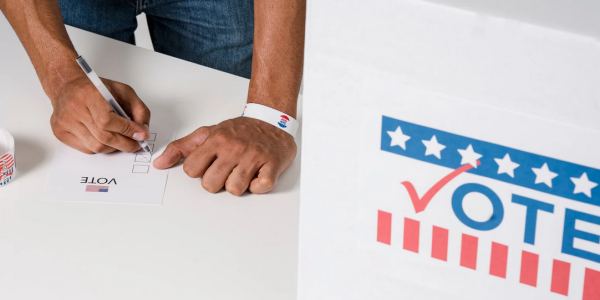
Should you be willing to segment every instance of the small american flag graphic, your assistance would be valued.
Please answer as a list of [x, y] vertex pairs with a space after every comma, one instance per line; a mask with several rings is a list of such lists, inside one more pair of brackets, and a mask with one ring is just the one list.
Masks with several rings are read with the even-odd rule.
[[8, 154], [6, 154], [0, 157], [0, 186], [8, 184], [12, 178], [14, 171], [15, 164], [13, 155]]
[[104, 186], [92, 185], [88, 185], [87, 184], [85, 192], [108, 192], [109, 188], [109, 186]]

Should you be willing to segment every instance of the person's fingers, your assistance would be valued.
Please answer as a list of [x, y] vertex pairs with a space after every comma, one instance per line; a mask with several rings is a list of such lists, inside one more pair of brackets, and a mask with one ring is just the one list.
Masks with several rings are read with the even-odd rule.
[[135, 126], [139, 128], [141, 127], [139, 125], [120, 117], [114, 113], [105, 113], [102, 115], [96, 115], [99, 113], [90, 107], [89, 114], [80, 114], [79, 119], [96, 140], [103, 144], [112, 148], [131, 153], [137, 151], [139, 148], [139, 143], [119, 133], [107, 130], [105, 128], [112, 129], [124, 128], [120, 126]]
[[238, 196], [244, 193], [248, 188], [252, 180], [256, 174], [260, 166], [261, 165], [256, 164], [252, 164], [250, 161], [250, 164], [246, 164], [242, 163], [235, 167], [227, 179], [225, 183], [225, 187], [227, 191], [233, 195]]
[[89, 150], [94, 153], [110, 153], [115, 151], [115, 149], [99, 142], [92, 134], [84, 124], [80, 123], [74, 123], [71, 127], [70, 132], [77, 137], [80, 142]]
[[266, 193], [273, 189], [276, 183], [279, 176], [284, 170], [274, 162], [268, 162], [260, 168], [258, 172], [258, 176], [251, 181], [249, 189], [251, 193], [258, 194]]
[[124, 152], [128, 153], [132, 153], [137, 151], [141, 148], [138, 142], [130, 139], [119, 134], [111, 132], [105, 131], [91, 133], [97, 138], [96, 139], [105, 145]]
[[221, 159], [217, 158], [210, 166], [206, 171], [202, 177], [201, 183], [204, 189], [211, 193], [215, 193], [221, 190], [224, 186], [227, 179], [231, 173], [235, 166], [235, 162], [229, 159]]
[[210, 147], [206, 144], [202, 144], [204, 145], [199, 146], [195, 151], [191, 153], [184, 163], [183, 168], [184, 171], [189, 177], [194, 178], [204, 177], [205, 173], [210, 166], [217, 157], [215, 147]]
[[158, 169], [165, 169], [174, 165], [182, 158], [188, 157], [197, 147], [203, 143], [210, 133], [212, 126], [208, 127], [202, 127], [187, 136], [173, 142], [169, 144], [165, 150], [153, 163], [154, 167]]
[[139, 97], [136, 93], [133, 88], [125, 84], [117, 83], [115, 82], [113, 85], [113, 90], [118, 101], [125, 112], [129, 114], [133, 121], [147, 129], [150, 122], [151, 114], [148, 108]]
[[[122, 136], [138, 141], [142, 141], [148, 139], [149, 137], [148, 129], [134, 122], [121, 117], [115, 113], [99, 113], [91, 110], [90, 111], [97, 129], [107, 132], [116, 133]], [[97, 133], [93, 130], [90, 130], [94, 133]], [[101, 139], [98, 140], [102, 141]]]
[[82, 142], [74, 135], [71, 133], [66, 131], [59, 134], [56, 134], [57, 139], [68, 146], [86, 154], [92, 154], [95, 152], [93, 152], [84, 146]]
[[138, 141], [141, 141], [149, 138], [148, 129], [143, 126], [120, 116], [113, 112], [113, 108], [103, 99], [95, 99], [87, 102], [89, 114], [81, 114], [80, 119], [88, 128], [93, 134], [101, 130], [114, 132]]
[[[87, 99], [86, 104], [90, 114], [82, 113], [80, 119], [99, 140], [103, 139], [99, 130], [108, 131], [117, 133], [137, 141], [142, 141], [149, 138], [148, 128], [142, 124], [138, 124], [132, 121], [126, 119], [113, 112], [112, 106], [102, 98], [103, 97], [99, 94]], [[125, 106], [130, 109], [129, 100], [135, 94], [131, 88], [123, 84], [104, 79], [103, 81], [113, 96], [118, 99], [122, 98], [127, 99], [118, 103], [128, 104]], [[123, 91], [125, 86], [132, 91], [128, 94]], [[103, 137], [110, 138], [105, 133]], [[120, 105], [126, 112], [128, 111]], [[134, 96], [140, 101], [138, 97]]]

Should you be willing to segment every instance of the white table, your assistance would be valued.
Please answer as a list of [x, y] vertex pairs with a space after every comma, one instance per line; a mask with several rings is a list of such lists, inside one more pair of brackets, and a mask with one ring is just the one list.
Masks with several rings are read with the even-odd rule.
[[[297, 271], [300, 153], [293, 164], [282, 176], [274, 191], [265, 195], [232, 196], [226, 192], [211, 194], [201, 188], [200, 180], [187, 177], [180, 165], [171, 169], [162, 206], [74, 203], [40, 201], [57, 142], [48, 124], [52, 108], [40, 85], [26, 54], [5, 18], [0, 16], [0, 126], [12, 133], [16, 140], [17, 175], [14, 181], [0, 190], [0, 299], [87, 299], [245, 299], [295, 299]], [[166, 113], [179, 121], [177, 137], [183, 137], [198, 127], [212, 124], [240, 115], [246, 100], [248, 80], [112, 40], [69, 27], [69, 33], [77, 49], [102, 76], [130, 84], [153, 111]]]

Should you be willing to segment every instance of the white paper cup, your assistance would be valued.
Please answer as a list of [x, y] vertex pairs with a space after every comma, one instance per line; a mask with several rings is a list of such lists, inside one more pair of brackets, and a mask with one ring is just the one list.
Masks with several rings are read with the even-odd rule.
[[15, 164], [14, 150], [15, 148], [14, 138], [4, 129], [0, 128], [0, 189], [8, 184], [14, 179], [15, 169], [16, 169]]

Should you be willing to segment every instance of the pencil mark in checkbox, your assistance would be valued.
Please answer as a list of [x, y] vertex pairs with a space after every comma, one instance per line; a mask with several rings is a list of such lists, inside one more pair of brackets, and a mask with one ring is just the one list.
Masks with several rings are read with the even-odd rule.
[[[150, 149], [151, 152], [154, 152], [154, 146], [156, 145], [148, 143], [148, 145]], [[137, 151], [136, 154], [139, 153], [148, 153], [143, 149], [141, 149]]]
[[148, 153], [137, 153], [135, 157], [135, 158], [134, 162], [149, 163], [150, 163], [152, 158], [152, 154]]
[[150, 135], [149, 139], [145, 140], [148, 141], [156, 141], [156, 133], [151, 133], [148, 135]]
[[149, 166], [147, 165], [134, 165], [132, 171], [132, 173], [142, 173], [147, 174], [149, 171]]

